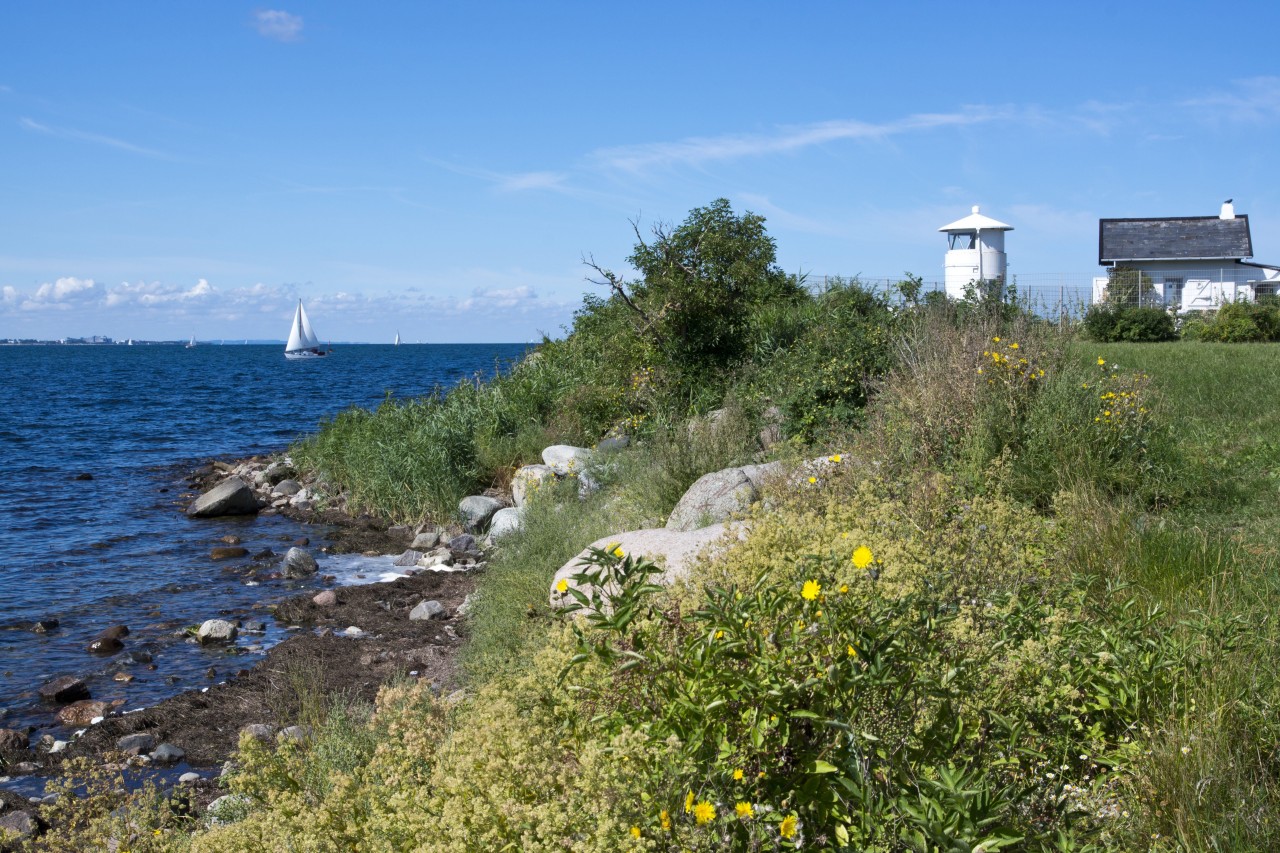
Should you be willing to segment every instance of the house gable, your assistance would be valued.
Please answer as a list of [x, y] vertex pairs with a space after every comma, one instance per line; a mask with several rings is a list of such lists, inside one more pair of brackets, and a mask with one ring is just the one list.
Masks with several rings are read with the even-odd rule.
[[1133, 261], [1179, 260], [1239, 260], [1253, 255], [1247, 214], [1233, 218], [1205, 217], [1103, 219], [1099, 220], [1099, 264], [1108, 266]]

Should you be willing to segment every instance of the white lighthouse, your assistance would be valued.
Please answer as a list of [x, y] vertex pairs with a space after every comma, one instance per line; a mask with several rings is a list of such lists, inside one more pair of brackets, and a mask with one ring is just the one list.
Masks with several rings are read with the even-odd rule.
[[1007, 258], [1004, 248], [1005, 233], [1014, 227], [981, 214], [975, 204], [970, 215], [940, 228], [939, 231], [948, 234], [948, 248], [944, 263], [944, 284], [947, 295], [955, 299], [963, 299], [969, 286], [994, 281], [1004, 282], [1006, 276]]

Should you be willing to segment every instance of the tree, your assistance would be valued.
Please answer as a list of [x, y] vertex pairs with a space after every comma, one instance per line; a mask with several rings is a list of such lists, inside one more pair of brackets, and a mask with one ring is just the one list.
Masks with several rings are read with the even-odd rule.
[[1160, 305], [1162, 301], [1154, 287], [1152, 278], [1134, 267], [1114, 266], [1109, 270], [1105, 301], [1110, 305], [1122, 307], [1155, 307]]
[[614, 297], [628, 307], [638, 332], [677, 371], [687, 375], [731, 365], [742, 357], [749, 343], [750, 317], [765, 304], [799, 298], [804, 292], [795, 278], [776, 266], [776, 245], [764, 228], [764, 217], [748, 212], [738, 217], [726, 199], [718, 199], [709, 206], [693, 209], [681, 225], [673, 229], [662, 223], [654, 227], [652, 243], [646, 241], [633, 221], [637, 244], [627, 260], [640, 274], [640, 279], [630, 282], [595, 263], [593, 258], [583, 259], [599, 276], [591, 281], [611, 288]]

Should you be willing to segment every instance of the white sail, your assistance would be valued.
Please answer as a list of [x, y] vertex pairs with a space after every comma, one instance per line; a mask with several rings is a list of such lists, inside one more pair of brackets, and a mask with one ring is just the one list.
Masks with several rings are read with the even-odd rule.
[[401, 343], [401, 339], [399, 334], [397, 330], [395, 337], [394, 345], [398, 347]]
[[320, 342], [311, 325], [300, 299], [298, 312], [301, 320], [301, 332], [306, 347], [311, 348], [319, 348]]
[[285, 351], [286, 357], [290, 359], [309, 358], [324, 356], [326, 352], [322, 351], [321, 344], [310, 323], [301, 300], [299, 300]]
[[285, 349], [286, 353], [307, 349], [309, 345], [306, 341], [303, 335], [303, 309], [301, 299], [296, 310], [287, 344]]

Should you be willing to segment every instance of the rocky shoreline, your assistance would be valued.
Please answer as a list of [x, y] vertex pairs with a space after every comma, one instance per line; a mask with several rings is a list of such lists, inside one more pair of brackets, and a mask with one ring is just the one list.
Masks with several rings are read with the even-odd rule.
[[[362, 514], [348, 514], [342, 495], [330, 497], [322, 483], [300, 481], [287, 460], [256, 457], [232, 463], [214, 460], [191, 473], [186, 483], [191, 491], [173, 502], [190, 515], [214, 492], [232, 494], [230, 513], [281, 513], [306, 524], [324, 526], [328, 554], [399, 555], [405, 576], [388, 582], [336, 587], [326, 576], [324, 589], [301, 593], [267, 606], [266, 611], [289, 635], [247, 668], [232, 655], [211, 686], [191, 690], [132, 713], [92, 699], [73, 676], [45, 684], [42, 695], [68, 725], [84, 726], [66, 740], [34, 730], [0, 729], [0, 775], [52, 782], [59, 779], [67, 762], [82, 759], [120, 769], [135, 778], [149, 775], [177, 788], [195, 808], [203, 808], [223, 792], [217, 782], [243, 731], [265, 738], [299, 736], [288, 727], [304, 713], [313, 713], [330, 697], [371, 703], [382, 685], [400, 678], [426, 679], [440, 692], [458, 689], [456, 655], [466, 633], [460, 614], [484, 564], [476, 539], [457, 528], [407, 528]], [[0, 826], [25, 836], [41, 831], [36, 811], [42, 799], [0, 787]], [[275, 556], [258, 570], [283, 577], [316, 572], [316, 562], [302, 540], [281, 559]], [[200, 642], [227, 642], [239, 631], [261, 631], [260, 619], [246, 617], [205, 621]], [[119, 625], [101, 634], [102, 652], [119, 652], [129, 629]]]

